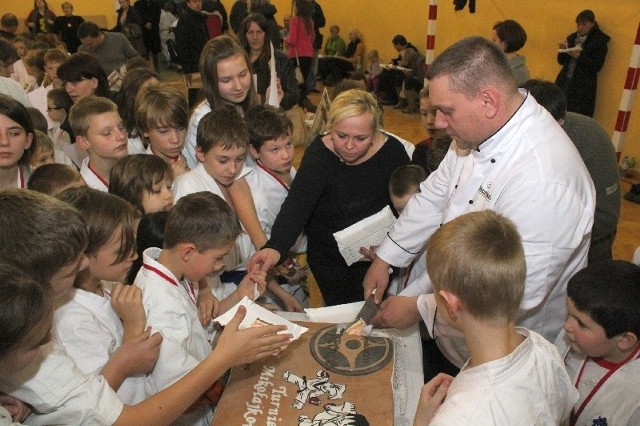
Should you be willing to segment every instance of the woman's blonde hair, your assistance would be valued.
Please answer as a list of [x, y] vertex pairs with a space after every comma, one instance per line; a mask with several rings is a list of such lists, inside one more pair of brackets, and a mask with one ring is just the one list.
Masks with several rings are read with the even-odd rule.
[[357, 39], [362, 40], [362, 35], [360, 31], [358, 29], [354, 28], [350, 30], [349, 33], [351, 33], [355, 34], [356, 38]]
[[372, 129], [374, 133], [378, 132], [382, 126], [382, 112], [374, 96], [370, 93], [366, 91], [358, 89], [352, 89], [341, 93], [332, 101], [328, 116], [328, 127], [331, 128], [336, 124], [346, 119], [368, 113], [372, 114]]

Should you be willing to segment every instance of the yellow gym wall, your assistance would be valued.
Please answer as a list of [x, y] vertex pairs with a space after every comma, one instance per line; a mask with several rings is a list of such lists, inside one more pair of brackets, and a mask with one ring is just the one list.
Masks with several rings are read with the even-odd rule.
[[[439, 0], [436, 33], [436, 54], [461, 38], [472, 35], [491, 37], [494, 22], [506, 19], [513, 19], [521, 23], [528, 33], [528, 40], [521, 52], [526, 58], [532, 77], [545, 79], [553, 81], [560, 69], [556, 59], [557, 44], [576, 28], [575, 17], [581, 10], [592, 9], [603, 31], [612, 37], [608, 45], [609, 51], [605, 64], [599, 75], [595, 118], [612, 136], [633, 45], [640, 20], [639, 0], [604, 1], [600, 0], [476, 0], [476, 14], [469, 14], [468, 7], [455, 13], [452, 0]], [[403, 0], [399, 1], [381, 0], [317, 0], [323, 9], [328, 24], [322, 31], [326, 39], [329, 25], [338, 24], [341, 28], [341, 35], [347, 40], [348, 30], [355, 27], [361, 31], [366, 49], [376, 48], [385, 62], [397, 55], [391, 44], [392, 37], [399, 33], [405, 35], [409, 41], [421, 49], [425, 50], [429, 0]], [[635, 101], [622, 155], [635, 156], [640, 164], [640, 102]], [[277, 20], [282, 25], [282, 17], [291, 12], [291, 2], [287, 0], [271, 0], [278, 9]], [[228, 12], [235, 0], [224, 0]]]
[[[575, 17], [582, 9], [592, 9], [603, 31], [612, 37], [606, 62], [600, 73], [595, 119], [612, 135], [614, 126], [633, 45], [640, 20], [640, 10], [638, 0], [621, 0], [604, 2], [600, 0], [476, 0], [476, 14], [470, 14], [467, 9], [454, 13], [452, 0], [439, 0], [436, 32], [436, 54], [458, 39], [471, 35], [491, 36], [491, 29], [496, 20], [515, 19], [525, 27], [528, 35], [527, 43], [521, 52], [527, 59], [527, 63], [533, 77], [554, 80], [560, 68], [556, 61], [557, 43], [575, 29]], [[366, 49], [378, 48], [383, 60], [387, 61], [396, 54], [391, 45], [391, 38], [398, 33], [404, 34], [413, 44], [424, 50], [427, 27], [428, 0], [402, 0], [398, 1], [382, 0], [319, 0], [327, 19], [327, 27], [322, 30], [323, 34], [328, 35], [328, 26], [335, 24], [340, 25], [342, 35], [346, 40], [349, 29], [356, 28], [361, 31]], [[108, 28], [115, 24], [115, 0], [72, 0], [77, 15], [90, 16], [105, 16]], [[640, 102], [635, 101], [622, 155], [635, 156], [640, 164]], [[2, 10], [10, 10], [20, 17], [25, 17], [34, 5], [30, 0], [16, 1], [0, 0]], [[281, 25], [283, 15], [291, 13], [291, 0], [271, 0], [278, 9], [276, 18]], [[49, 7], [57, 14], [61, 13], [60, 6], [64, 0], [48, 0]], [[222, 0], [229, 13], [235, 0]]]

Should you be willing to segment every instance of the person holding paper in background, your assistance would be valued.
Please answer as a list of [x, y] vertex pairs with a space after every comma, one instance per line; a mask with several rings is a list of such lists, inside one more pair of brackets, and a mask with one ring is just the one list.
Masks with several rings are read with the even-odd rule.
[[254, 255], [250, 262], [249, 269], [261, 263], [264, 271], [286, 258], [288, 252], [302, 231], [306, 232], [308, 240], [307, 257], [310, 268], [315, 277], [325, 302], [329, 306], [362, 300], [362, 282], [369, 265], [369, 261], [360, 261], [348, 266], [340, 254], [333, 234], [378, 212], [390, 203], [388, 188], [389, 175], [398, 167], [411, 162], [404, 147], [395, 137], [382, 133], [380, 124], [382, 112], [372, 94], [354, 89], [342, 93], [332, 101], [328, 119], [329, 132], [316, 138], [307, 149], [289, 192], [273, 225], [270, 238], [263, 248]]
[[[240, 26], [238, 35], [240, 43], [249, 56], [254, 74], [256, 78], [256, 92], [260, 97], [260, 104], [266, 103], [276, 107], [280, 106], [284, 110], [289, 110], [297, 104], [300, 96], [300, 90], [295, 77], [293, 64], [285, 54], [278, 47], [271, 48], [271, 40], [268, 30], [268, 22], [262, 14], [252, 13], [243, 20]], [[271, 62], [275, 56], [275, 72], [277, 80], [277, 104], [270, 102], [270, 95], [273, 91]]]
[[566, 40], [559, 43], [559, 51], [557, 55], [557, 62], [563, 66], [557, 77], [555, 82], [563, 91], [567, 99], [567, 110], [573, 112], [592, 117], [594, 112], [597, 87], [597, 74], [603, 65], [608, 51], [607, 44], [611, 37], [601, 31], [592, 10], [583, 10], [576, 17], [577, 31], [569, 35]]

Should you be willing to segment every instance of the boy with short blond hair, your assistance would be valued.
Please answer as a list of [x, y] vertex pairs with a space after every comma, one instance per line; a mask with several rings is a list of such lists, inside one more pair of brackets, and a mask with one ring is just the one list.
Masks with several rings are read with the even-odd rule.
[[621, 260], [606, 260], [589, 265], [571, 278], [567, 287], [567, 300], [568, 314], [563, 329], [555, 342], [580, 396], [572, 411], [569, 425], [599, 425], [636, 425], [640, 424], [640, 346], [640, 266]]
[[424, 386], [414, 424], [446, 425], [459, 424], [489, 425], [534, 424], [558, 424], [566, 419], [577, 395], [554, 347], [537, 333], [514, 325], [523, 295], [526, 270], [523, 245], [515, 225], [508, 219], [490, 210], [464, 214], [445, 224], [430, 238], [427, 248], [427, 269], [432, 281], [438, 309], [449, 326], [463, 333], [471, 356], [456, 378], [441, 374]]
[[[147, 316], [147, 325], [162, 333], [164, 339], [156, 365], [150, 376], [159, 391], [166, 388], [194, 368], [210, 354], [211, 348], [206, 331], [201, 324], [198, 311], [196, 289], [193, 283], [205, 278], [208, 274], [221, 270], [224, 266], [223, 258], [232, 248], [242, 228], [229, 205], [220, 197], [208, 191], [203, 191], [187, 195], [179, 199], [166, 220], [163, 249], [153, 247], [144, 251], [142, 265], [134, 282], [143, 292], [143, 303]], [[180, 418], [180, 424], [208, 425], [212, 418], [211, 401], [204, 400], [195, 409]], [[254, 282], [264, 288], [264, 273], [247, 274], [247, 282], [253, 290]], [[215, 308], [212, 316], [218, 315]]]
[[89, 187], [103, 191], [108, 192], [109, 175], [113, 166], [117, 160], [127, 155], [127, 133], [123, 126], [123, 122], [118, 112], [116, 104], [107, 98], [95, 96], [90, 96], [77, 101], [71, 109], [69, 118], [78, 146], [88, 152], [88, 157], [83, 160], [80, 172], [83, 178]]

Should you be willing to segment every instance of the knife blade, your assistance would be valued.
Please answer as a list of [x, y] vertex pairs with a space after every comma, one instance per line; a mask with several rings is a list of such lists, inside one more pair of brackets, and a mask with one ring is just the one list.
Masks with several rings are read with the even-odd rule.
[[343, 332], [347, 332], [356, 324], [362, 320], [365, 324], [365, 325], [369, 325], [380, 309], [380, 305], [376, 304], [374, 300], [374, 296], [372, 293], [366, 301], [356, 316], [355, 320], [346, 327]]

